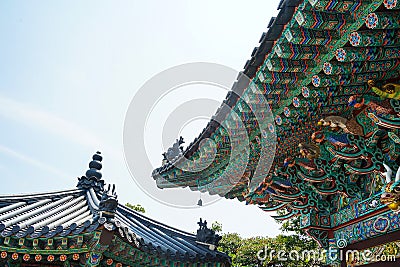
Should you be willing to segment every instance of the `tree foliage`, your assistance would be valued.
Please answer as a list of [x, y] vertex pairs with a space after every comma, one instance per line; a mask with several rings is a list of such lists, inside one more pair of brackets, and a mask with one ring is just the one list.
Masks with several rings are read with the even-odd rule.
[[[309, 238], [301, 235], [279, 235], [275, 237], [260, 237], [242, 238], [238, 233], [224, 233], [219, 244], [218, 250], [227, 254], [232, 258], [232, 267], [271, 267], [280, 266], [291, 267], [322, 266], [311, 259], [301, 257], [295, 260], [285, 254], [287, 259], [283, 261], [277, 252], [282, 251], [288, 254], [295, 250], [294, 254], [299, 253], [300, 256], [305, 251], [317, 250], [317, 244]], [[222, 225], [218, 224], [218, 225], [222, 231]]]
[[221, 233], [222, 231], [222, 224], [216, 221], [212, 223], [211, 229], [216, 233]]
[[298, 235], [304, 236], [304, 234], [300, 229], [300, 217], [294, 217], [296, 218], [289, 219], [283, 222], [281, 228], [280, 226], [280, 230], [287, 233], [288, 232], [293, 232], [297, 234]]
[[145, 213], [145, 211], [144, 207], [143, 207], [139, 204], [133, 205], [129, 203], [126, 203], [125, 206], [131, 209], [141, 213]]
[[[298, 235], [305, 237], [305, 236], [302, 230], [301, 232], [300, 225], [300, 218], [299, 216], [283, 221], [279, 221], [277, 222], [282, 224], [280, 230], [286, 233], [294, 232], [295, 233]], [[279, 215], [283, 215], [283, 212], [279, 211], [276, 213]]]

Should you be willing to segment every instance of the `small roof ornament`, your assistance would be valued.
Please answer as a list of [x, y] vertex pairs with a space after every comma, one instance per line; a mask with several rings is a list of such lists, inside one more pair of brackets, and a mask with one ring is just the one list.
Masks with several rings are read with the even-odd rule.
[[222, 237], [219, 235], [215, 233], [215, 231], [207, 227], [207, 221], [205, 220], [203, 221], [200, 217], [200, 221], [197, 224], [199, 225], [199, 229], [197, 231], [196, 238], [196, 242], [201, 244], [208, 245], [210, 250], [215, 250], [215, 249], [218, 245], [218, 244]]
[[94, 154], [92, 158], [93, 160], [89, 163], [89, 167], [90, 169], [86, 171], [86, 176], [87, 178], [96, 177], [99, 181], [102, 177], [102, 173], [99, 171], [102, 169], [102, 165], [101, 162], [103, 158], [101, 155], [101, 152], [97, 151], [96, 154]]
[[115, 189], [115, 184], [111, 185], [109, 184], [107, 189], [103, 191], [99, 206], [100, 215], [101, 217], [110, 218], [114, 218], [117, 208], [118, 204], [117, 195]]
[[91, 188], [93, 188], [96, 192], [101, 194], [103, 192], [104, 188], [104, 180], [102, 180], [102, 174], [100, 171], [102, 168], [102, 164], [101, 162], [103, 158], [101, 155], [101, 152], [97, 151], [92, 157], [92, 161], [89, 164], [89, 170], [87, 170], [85, 175], [80, 178], [78, 178], [78, 184], [77, 186], [78, 188], [87, 190]]
[[183, 138], [181, 135], [180, 138], [176, 140], [172, 147], [168, 148], [167, 152], [163, 153], [163, 163], [164, 165], [169, 162], [173, 162], [175, 160], [180, 156], [183, 154], [183, 146], [180, 146], [185, 143]]

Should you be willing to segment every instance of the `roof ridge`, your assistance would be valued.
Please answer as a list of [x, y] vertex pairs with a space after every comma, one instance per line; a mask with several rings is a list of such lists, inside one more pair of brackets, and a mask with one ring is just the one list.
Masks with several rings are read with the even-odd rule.
[[37, 197], [41, 197], [57, 195], [61, 195], [71, 193], [79, 193], [85, 191], [79, 188], [77, 189], [60, 190], [54, 191], [41, 192], [31, 193], [24, 193], [10, 194], [6, 194], [0, 195], [0, 200], [3, 198], [11, 199], [12, 198], [18, 199], [19, 198], [23, 198], [25, 199], [30, 197], [34, 198]]

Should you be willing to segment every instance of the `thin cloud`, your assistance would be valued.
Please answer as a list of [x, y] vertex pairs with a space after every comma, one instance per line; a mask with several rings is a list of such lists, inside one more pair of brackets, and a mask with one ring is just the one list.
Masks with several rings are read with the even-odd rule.
[[0, 95], [0, 114], [11, 119], [42, 129], [72, 141], [76, 143], [88, 146], [98, 147], [101, 142], [96, 136], [75, 124], [71, 122], [39, 109], [35, 107], [30, 106], [25, 103], [18, 102], [12, 99], [4, 97]]
[[48, 112], [29, 105], [0, 95], [0, 115], [10, 119], [30, 126], [31, 127], [39, 128], [62, 138], [83, 146], [88, 147], [93, 150], [101, 148], [106, 151], [113, 157], [118, 156], [120, 153], [104, 142], [93, 133], [72, 122], [66, 120]]
[[[67, 178], [74, 177], [58, 169], [44, 163], [40, 161], [34, 159], [30, 157], [16, 151], [8, 147], [1, 145], [0, 146], [0, 152], [24, 162], [31, 165], [53, 174], [57, 175], [57, 177], [63, 177]], [[0, 164], [0, 168], [2, 167]]]

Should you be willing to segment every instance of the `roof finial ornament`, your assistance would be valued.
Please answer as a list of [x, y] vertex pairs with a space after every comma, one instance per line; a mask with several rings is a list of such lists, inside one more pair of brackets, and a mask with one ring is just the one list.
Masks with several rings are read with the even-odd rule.
[[220, 235], [216, 234], [214, 230], [208, 228], [207, 226], [207, 222], [208, 221], [204, 220], [204, 223], [200, 217], [200, 221], [198, 222], [199, 228], [197, 231], [196, 237], [196, 241], [202, 244], [209, 245], [210, 250], [214, 250], [217, 245], [218, 247], [218, 244], [222, 237]]
[[92, 161], [89, 164], [89, 170], [87, 170], [85, 175], [80, 178], [78, 178], [79, 181], [77, 187], [82, 189], [86, 189], [93, 188], [96, 192], [100, 193], [103, 191], [104, 187], [104, 181], [100, 178], [102, 178], [102, 174], [100, 171], [102, 168], [102, 164], [101, 162], [103, 158], [101, 155], [101, 152], [97, 151], [92, 157]]
[[90, 178], [92, 177], [96, 177], [99, 181], [102, 177], [102, 175], [100, 171], [102, 169], [102, 165], [101, 163], [102, 159], [101, 152], [97, 151], [96, 154], [94, 154], [92, 158], [93, 160], [89, 163], [89, 167], [90, 169], [86, 171], [86, 177]]

